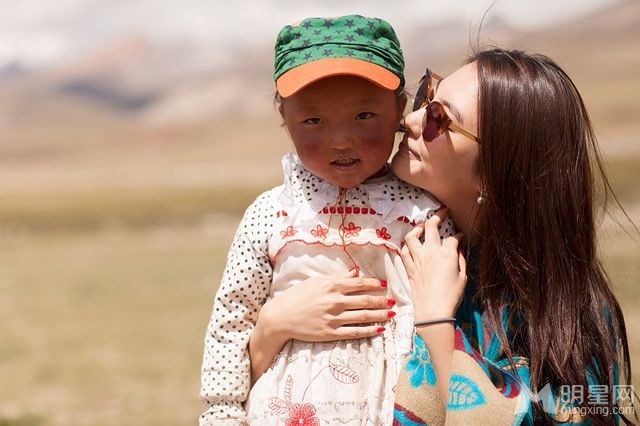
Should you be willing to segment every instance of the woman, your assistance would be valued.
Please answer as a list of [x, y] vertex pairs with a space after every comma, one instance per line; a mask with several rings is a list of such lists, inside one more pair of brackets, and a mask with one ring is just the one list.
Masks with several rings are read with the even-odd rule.
[[[404, 119], [406, 134], [391, 165], [398, 177], [428, 190], [444, 203], [462, 236], [439, 240], [436, 229], [442, 214], [408, 234], [402, 256], [413, 287], [417, 336], [413, 355], [401, 374], [396, 391], [396, 423], [403, 424], [467, 424], [531, 424], [559, 422], [609, 424], [626, 419], [615, 412], [621, 395], [613, 394], [615, 385], [630, 383], [629, 351], [623, 317], [597, 255], [594, 218], [596, 185], [601, 182], [605, 195], [611, 191], [603, 172], [592, 128], [580, 95], [568, 76], [548, 57], [518, 51], [496, 49], [479, 52], [462, 67], [442, 81], [428, 71], [411, 114]], [[251, 347], [269, 338], [269, 326], [277, 329], [280, 337], [320, 340], [339, 337], [347, 323], [353, 336], [372, 332], [349, 325], [356, 307], [361, 320], [374, 317], [383, 306], [352, 306], [348, 294], [327, 285], [320, 289], [304, 285], [284, 297], [273, 299], [269, 310], [258, 322]], [[286, 332], [282, 324], [278, 306], [288, 306]], [[462, 238], [467, 260], [458, 253], [458, 239]], [[314, 334], [312, 324], [320, 322], [323, 332]], [[320, 296], [307, 297], [312, 290]], [[418, 239], [424, 231], [424, 244]], [[319, 299], [332, 301], [321, 305]]]

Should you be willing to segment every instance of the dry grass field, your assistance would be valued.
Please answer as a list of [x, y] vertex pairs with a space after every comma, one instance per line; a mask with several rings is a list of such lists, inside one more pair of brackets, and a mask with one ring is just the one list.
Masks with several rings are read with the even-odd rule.
[[[202, 408], [198, 395], [204, 331], [231, 239], [242, 211], [264, 186], [272, 186], [279, 178], [279, 158], [288, 145], [277, 125], [256, 123], [253, 131], [244, 132], [249, 140], [269, 134], [281, 143], [249, 151], [235, 151], [233, 140], [221, 145], [173, 141], [163, 146], [153, 135], [128, 134], [126, 140], [136, 144], [120, 151], [118, 142], [103, 146], [88, 128], [83, 136], [76, 127], [72, 135], [97, 145], [87, 150], [67, 150], [63, 144], [43, 148], [43, 142], [34, 147], [29, 158], [11, 161], [5, 157], [1, 173], [9, 184], [0, 189], [0, 326], [0, 425], [194, 425]], [[218, 126], [208, 131], [235, 132], [236, 126]]]
[[[257, 150], [234, 151], [235, 143], [183, 146], [180, 156], [165, 155], [176, 147], [167, 144], [161, 154], [141, 144], [128, 152], [128, 161], [109, 150], [96, 154], [78, 154], [82, 159], [71, 171], [51, 161], [22, 175], [24, 168], [4, 168], [6, 179], [23, 182], [20, 188], [2, 188], [0, 210], [0, 350], [0, 425], [53, 426], [142, 424], [147, 425], [193, 425], [202, 407], [197, 397], [203, 333], [211, 308], [211, 301], [224, 266], [226, 251], [243, 208], [262, 189], [279, 181], [278, 157], [289, 147], [276, 123], [259, 123], [244, 133], [247, 138], [273, 141], [273, 146], [253, 144]], [[604, 221], [601, 236], [606, 265], [626, 313], [635, 366], [640, 365], [640, 290], [635, 282], [640, 273], [640, 238], [624, 220], [621, 227], [610, 219]], [[640, 224], [640, 197], [636, 183], [640, 177], [640, 156], [609, 157], [607, 163], [615, 187], [634, 222]], [[180, 178], [182, 169], [192, 171], [186, 184]], [[113, 156], [114, 170], [105, 165], [104, 156]], [[220, 132], [232, 131], [236, 125], [220, 124]], [[83, 182], [73, 178], [78, 175], [87, 177]]]

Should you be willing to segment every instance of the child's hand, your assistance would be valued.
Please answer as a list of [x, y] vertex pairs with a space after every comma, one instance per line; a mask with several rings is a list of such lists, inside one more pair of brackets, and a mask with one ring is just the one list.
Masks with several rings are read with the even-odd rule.
[[386, 297], [386, 283], [377, 279], [357, 277], [357, 271], [353, 270], [348, 276], [338, 277], [318, 277], [310, 278], [270, 300], [262, 307], [258, 322], [269, 328], [274, 337], [284, 340], [293, 339], [316, 342], [368, 337], [378, 334], [385, 330], [379, 324], [389, 320], [394, 315], [390, 309], [395, 302]]
[[[447, 213], [446, 209], [441, 209], [423, 224], [417, 226], [405, 236], [405, 245], [402, 249], [401, 254], [412, 288], [416, 321], [454, 316], [457, 307], [462, 297], [467, 280], [465, 259], [458, 251], [458, 244], [462, 235], [460, 234], [440, 240], [438, 226], [445, 217]], [[420, 243], [420, 236], [424, 233], [424, 243]]]

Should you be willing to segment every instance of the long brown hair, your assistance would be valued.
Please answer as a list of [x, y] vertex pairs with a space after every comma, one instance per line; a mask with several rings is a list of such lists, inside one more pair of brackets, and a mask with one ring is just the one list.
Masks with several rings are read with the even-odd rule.
[[[481, 240], [478, 267], [478, 295], [510, 358], [512, 353], [524, 353], [530, 358], [531, 389], [538, 391], [548, 383], [555, 385], [580, 385], [587, 389], [586, 374], [592, 374], [598, 384], [607, 385], [609, 415], [589, 413], [595, 424], [612, 424], [615, 399], [611, 394], [619, 368], [623, 383], [630, 383], [631, 371], [624, 319], [597, 253], [595, 216], [598, 187], [611, 194], [591, 124], [581, 96], [570, 78], [555, 62], [545, 56], [516, 50], [489, 49], [474, 54], [468, 61], [476, 63], [479, 83], [478, 126], [480, 141], [478, 167], [479, 178], [487, 195], [476, 224]], [[508, 341], [500, 323], [500, 309], [507, 304], [523, 319], [516, 340]]]

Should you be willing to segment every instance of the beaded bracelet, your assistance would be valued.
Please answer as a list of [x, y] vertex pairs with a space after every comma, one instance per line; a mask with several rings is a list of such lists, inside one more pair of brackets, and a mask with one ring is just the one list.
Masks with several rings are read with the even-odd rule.
[[414, 326], [419, 327], [417, 326], [429, 325], [433, 324], [446, 323], [450, 322], [453, 323], [456, 321], [456, 317], [441, 317], [443, 318], [438, 318], [429, 320], [419, 321], [414, 322]]

